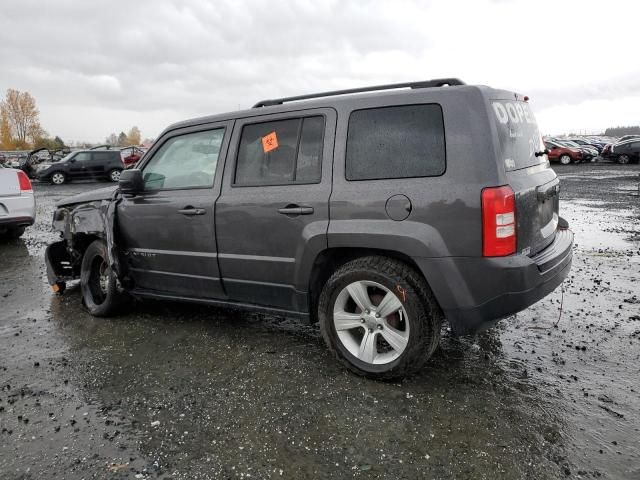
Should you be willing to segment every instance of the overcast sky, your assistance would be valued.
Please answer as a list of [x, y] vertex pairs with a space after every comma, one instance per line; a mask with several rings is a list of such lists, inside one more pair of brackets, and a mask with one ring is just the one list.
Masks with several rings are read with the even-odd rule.
[[259, 99], [383, 83], [455, 76], [469, 83], [500, 87], [529, 95], [542, 132], [591, 131], [611, 126], [640, 124], [640, 3], [631, 1], [518, 1], [514, 0], [438, 1], [295, 1], [185, 0], [173, 2], [155, 0], [61, 1], [0, 0], [0, 93], [9, 88], [30, 91], [37, 100], [44, 129], [66, 140], [100, 142], [111, 132], [125, 131], [137, 124], [145, 137], [155, 137], [170, 123], [192, 117], [249, 107]]

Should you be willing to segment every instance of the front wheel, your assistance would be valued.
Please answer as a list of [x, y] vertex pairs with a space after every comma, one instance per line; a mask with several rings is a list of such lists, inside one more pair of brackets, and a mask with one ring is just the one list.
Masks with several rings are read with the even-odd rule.
[[617, 162], [624, 165], [629, 163], [630, 161], [630, 159], [628, 155], [621, 155], [617, 158]]
[[338, 269], [326, 283], [320, 297], [318, 311], [321, 332], [328, 347], [347, 368], [357, 374], [376, 379], [391, 379], [407, 375], [417, 371], [422, 367], [438, 346], [443, 315], [424, 279], [406, 264], [386, 257], [373, 256], [360, 258], [347, 263]]
[[96, 240], [88, 246], [83, 257], [81, 267], [81, 291], [85, 305], [92, 315], [101, 317], [113, 315], [123, 307], [127, 299], [127, 294], [121, 290], [115, 274], [109, 266], [107, 248], [105, 242], [101, 240]]
[[565, 154], [561, 156], [560, 156], [559, 160], [562, 165], [567, 165], [571, 163], [571, 158], [569, 155]]
[[109, 172], [109, 177], [110, 181], [118, 183], [117, 182], [119, 181], [121, 174], [122, 170], [120, 169], [114, 169]]
[[66, 180], [66, 176], [64, 173], [60, 172], [55, 172], [50, 176], [50, 180], [52, 184], [56, 185], [60, 185], [64, 184]]

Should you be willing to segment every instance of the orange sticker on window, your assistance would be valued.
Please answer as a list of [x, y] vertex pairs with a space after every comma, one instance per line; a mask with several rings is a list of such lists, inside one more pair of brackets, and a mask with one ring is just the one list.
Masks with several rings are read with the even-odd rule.
[[269, 152], [278, 148], [278, 141], [277, 136], [275, 131], [274, 131], [262, 137], [262, 144], [264, 153], [269, 153]]

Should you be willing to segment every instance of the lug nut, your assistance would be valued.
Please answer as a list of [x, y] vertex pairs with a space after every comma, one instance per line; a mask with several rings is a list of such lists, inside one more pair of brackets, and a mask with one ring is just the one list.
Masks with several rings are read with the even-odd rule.
[[369, 330], [369, 333], [373, 333], [373, 329], [371, 327]]
[[365, 319], [361, 318], [360, 321], [361, 323], [365, 323]]
[[384, 329], [383, 328], [383, 326], [381, 325], [377, 325], [377, 329], [380, 330]]
[[370, 312], [369, 310], [365, 310], [365, 312], [367, 315], [371, 313]]
[[380, 314], [376, 312], [375, 315], [376, 318], [380, 318]]

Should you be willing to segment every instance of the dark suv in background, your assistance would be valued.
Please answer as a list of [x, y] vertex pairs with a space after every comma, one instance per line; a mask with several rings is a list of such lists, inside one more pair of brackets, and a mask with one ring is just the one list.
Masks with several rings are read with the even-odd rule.
[[59, 161], [54, 163], [43, 163], [38, 166], [34, 176], [40, 181], [47, 181], [57, 185], [62, 184], [73, 179], [107, 179], [113, 182], [117, 182], [124, 167], [124, 166], [119, 150], [80, 150], [71, 153]]
[[60, 202], [54, 216], [54, 228], [61, 232], [61, 240], [46, 248], [48, 279], [55, 292], [64, 292], [65, 281], [79, 278], [85, 306], [97, 317], [115, 314], [128, 297], [177, 300], [243, 308], [317, 321], [328, 347], [352, 372], [376, 378], [397, 377], [420, 368], [438, 346], [442, 322], [446, 320], [456, 335], [474, 333], [538, 301], [558, 286], [571, 270], [573, 235], [559, 216], [559, 180], [549, 165], [533, 113], [525, 97], [515, 93], [448, 79], [349, 90], [262, 101], [251, 109], [181, 122], [166, 129], [135, 169], [123, 171], [118, 189], [86, 193]]

